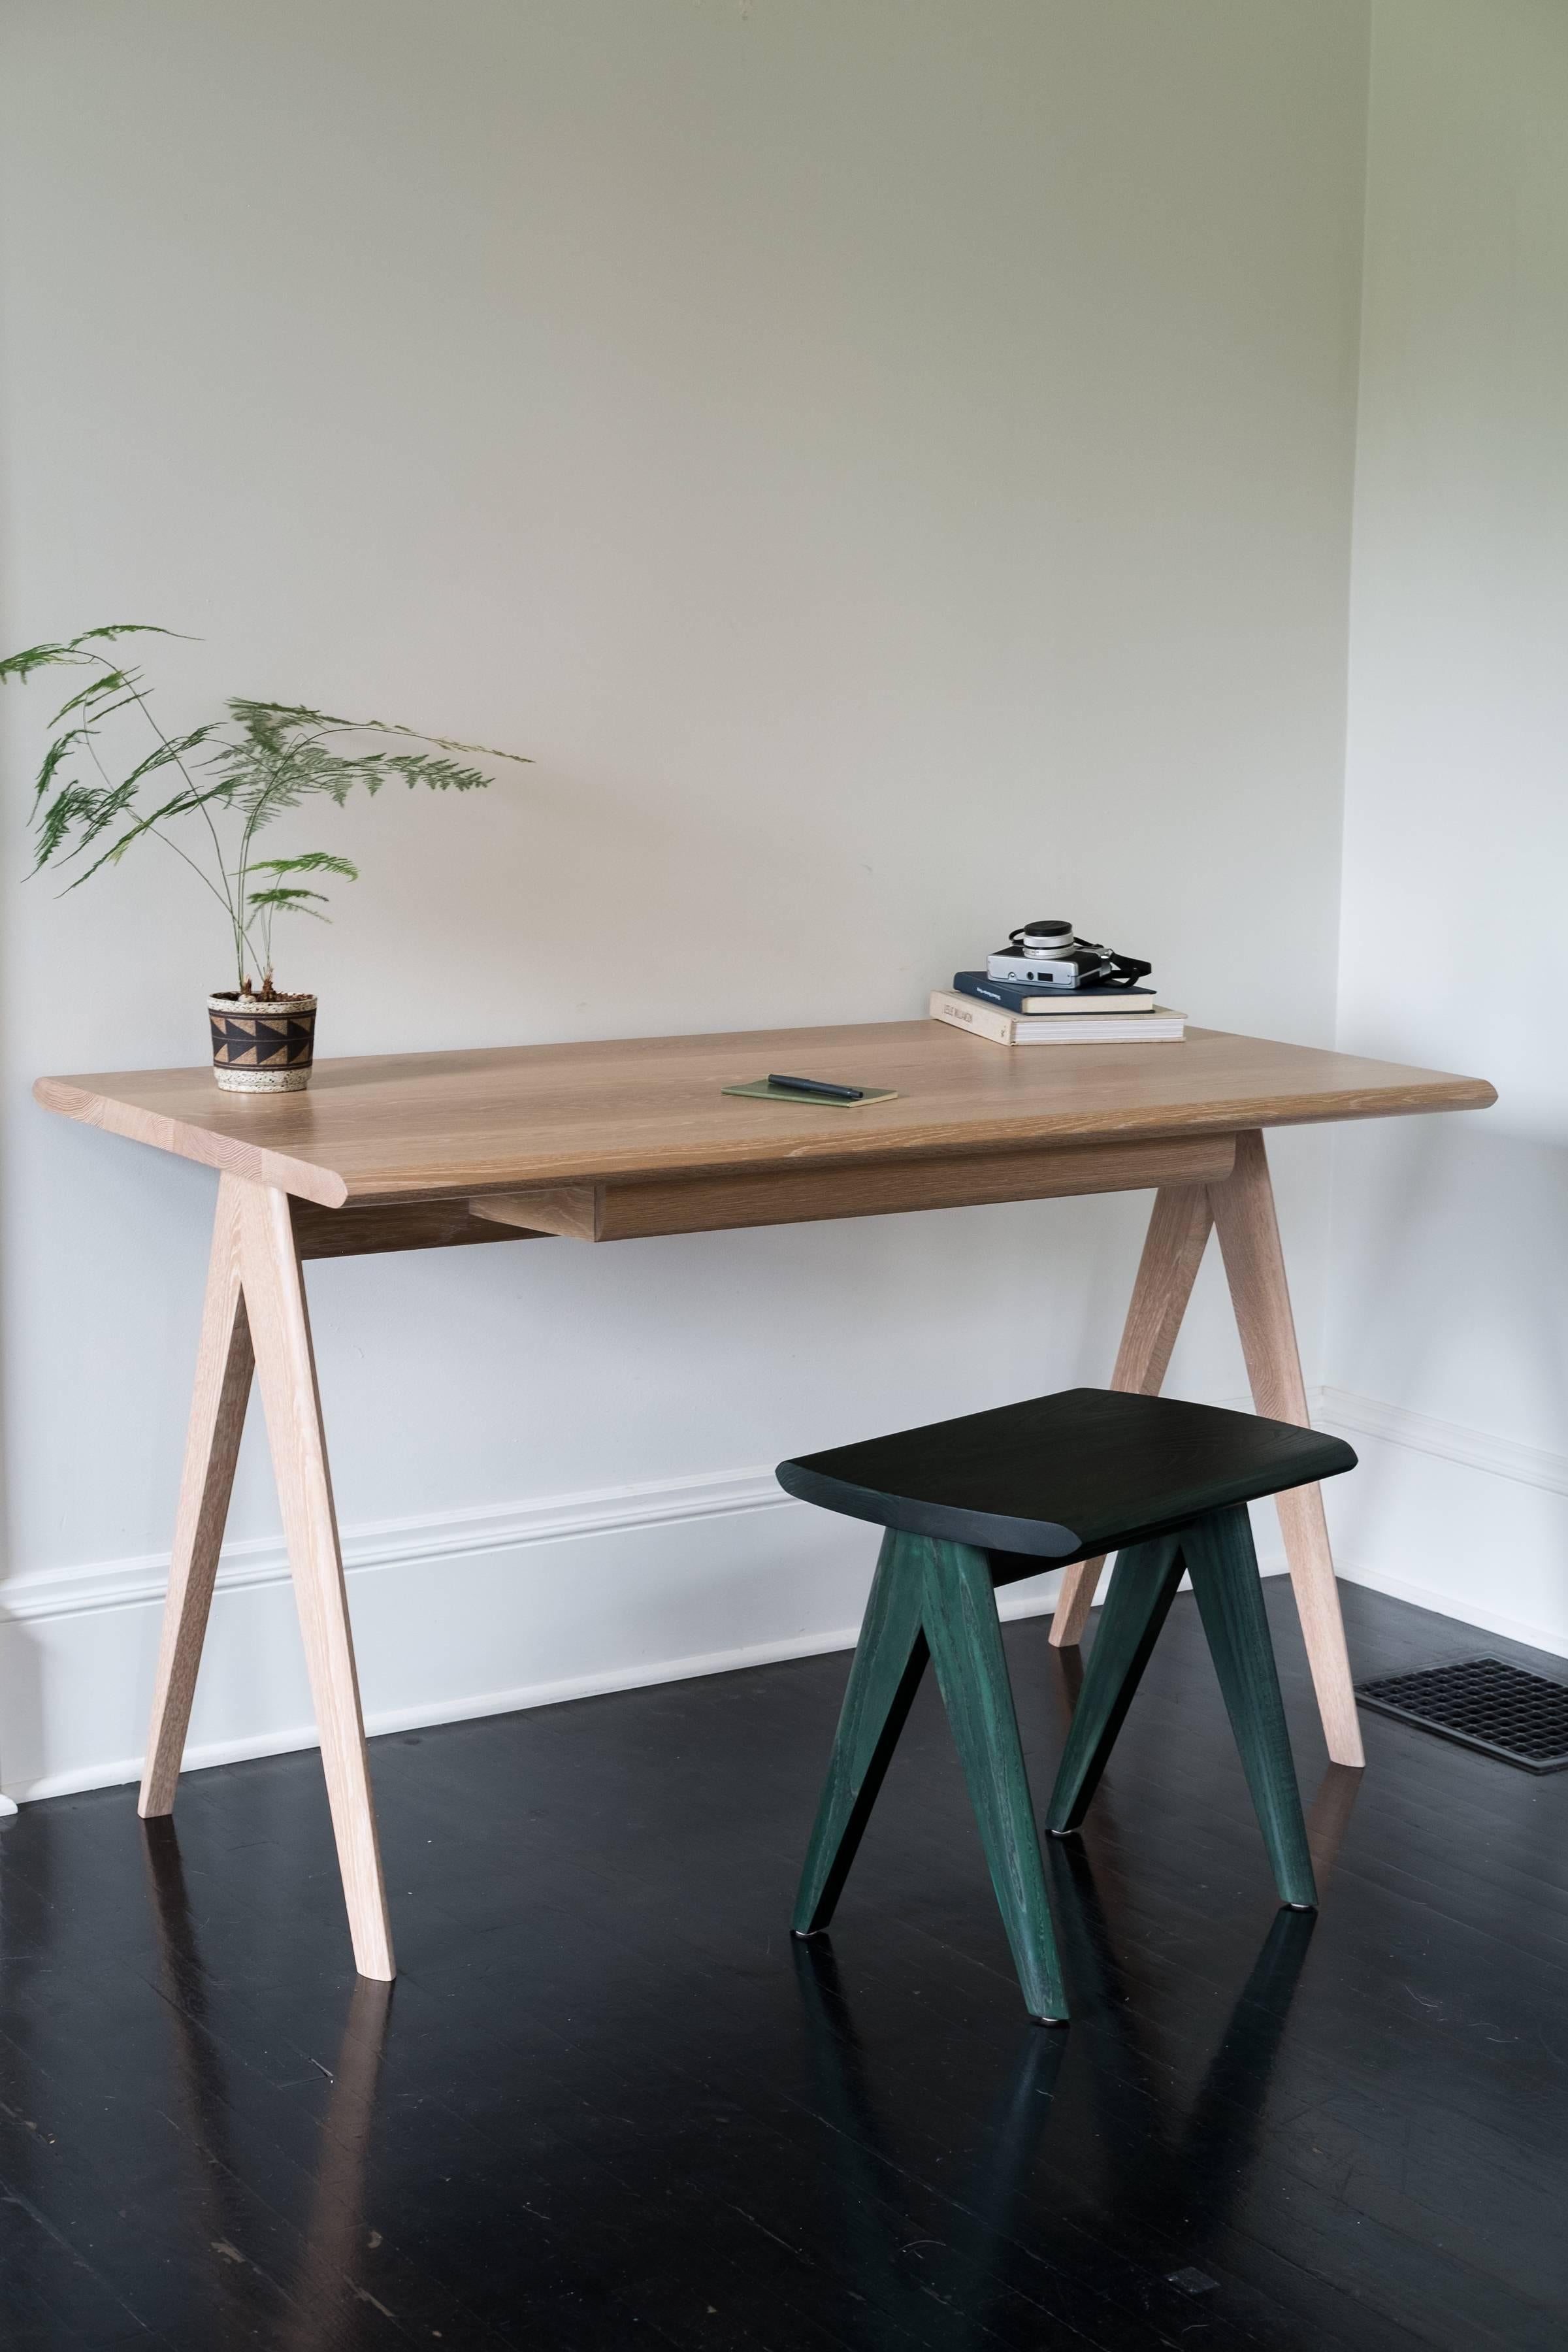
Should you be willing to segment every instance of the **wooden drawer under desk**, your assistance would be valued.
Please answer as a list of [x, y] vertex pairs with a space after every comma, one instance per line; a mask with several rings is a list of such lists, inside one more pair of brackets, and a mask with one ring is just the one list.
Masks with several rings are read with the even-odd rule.
[[1118, 1142], [641, 1181], [618, 1180], [471, 1197], [467, 1205], [471, 1217], [516, 1229], [595, 1242], [1082, 1194], [1221, 1181], [1232, 1171], [1235, 1138], [1222, 1135]]

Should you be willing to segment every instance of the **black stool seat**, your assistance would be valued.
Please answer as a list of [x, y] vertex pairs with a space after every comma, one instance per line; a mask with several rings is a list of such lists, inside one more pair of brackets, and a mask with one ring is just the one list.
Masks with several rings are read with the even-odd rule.
[[1068, 1835], [1080, 1823], [1184, 1571], [1188, 1572], [1283, 1903], [1314, 1908], [1315, 1885], [1246, 1504], [1354, 1468], [1351, 1447], [1305, 1428], [1176, 1401], [1081, 1388], [784, 1462], [775, 1475], [790, 1494], [886, 1529], [797, 1898], [793, 1931], [810, 1936], [826, 1928], [926, 1664], [932, 1663], [960, 1753], [1027, 2008], [1043, 2021], [1067, 2014], [1037, 1831], [996, 1611], [994, 1587], [1052, 1564], [1116, 1551], [1117, 1562], [1050, 1801], [1048, 1828]]
[[[1057, 1563], [1094, 1557], [1180, 1528], [1206, 1513], [1326, 1478], [1356, 1466], [1348, 1444], [1310, 1429], [1181, 1401], [1082, 1388], [816, 1453], [779, 1465], [776, 1475], [787, 1492], [823, 1507], [901, 1531]], [[997, 1582], [1038, 1570], [997, 1560]]]

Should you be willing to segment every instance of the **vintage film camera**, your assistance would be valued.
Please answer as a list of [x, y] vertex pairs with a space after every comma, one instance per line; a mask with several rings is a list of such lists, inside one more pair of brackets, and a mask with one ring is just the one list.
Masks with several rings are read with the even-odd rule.
[[1059, 919], [1042, 919], [1026, 923], [1011, 932], [1008, 947], [990, 953], [986, 970], [991, 980], [1024, 983], [1042, 990], [1131, 987], [1152, 971], [1150, 962], [1108, 950], [1102, 945], [1077, 939], [1071, 923]]

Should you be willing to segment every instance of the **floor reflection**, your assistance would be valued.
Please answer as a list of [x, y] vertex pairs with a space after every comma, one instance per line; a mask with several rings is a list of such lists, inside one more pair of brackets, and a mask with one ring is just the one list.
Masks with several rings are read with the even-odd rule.
[[[281, 2339], [295, 2352], [321, 2352], [341, 2340], [343, 2299], [356, 2294], [356, 2252], [362, 2223], [364, 2175], [395, 1985], [355, 1977], [320, 2130], [301, 2253], [290, 2289], [292, 2309]], [[183, 2121], [197, 2156], [195, 2186], [208, 2242], [216, 2251], [244, 2241], [243, 2222], [232, 2205], [242, 2168], [235, 2162], [233, 2109], [221, 2046], [211, 2030], [211, 1985], [204, 1964], [174, 1822], [167, 1818], [142, 1822], [147, 1876], [157, 1935], [160, 1983], [173, 2024], [176, 2078]]]
[[1365, 1783], [1365, 1770], [1330, 1763], [1305, 1813], [1308, 1837], [1321, 1896], [1337, 1861], [1357, 1798]]
[[289, 2340], [295, 2352], [323, 2352], [334, 2331], [323, 2323], [347, 2290], [356, 2291], [356, 2258], [362, 2221], [364, 2173], [394, 1987], [392, 1982], [355, 1977], [321, 2132], [300, 2282], [300, 2324]]
[[[210, 1979], [202, 1958], [177, 1835], [170, 1817], [142, 1822], [142, 1849], [156, 1937], [158, 1980], [172, 2033], [176, 2105], [188, 2147], [194, 2151], [193, 2190], [198, 2226], [209, 2246], [218, 2251], [245, 2241], [243, 2210], [237, 2192], [239, 2172], [233, 2139], [233, 2117], [221, 2051], [210, 2027]], [[220, 2314], [226, 2311], [226, 2297], [217, 2297]]]
[[[1089, 2053], [1093, 2094], [1110, 2177], [1102, 2185], [1105, 2202], [1127, 2229], [1178, 2250], [1171, 2269], [1201, 2271], [1206, 2250], [1217, 2242], [1253, 2176], [1259, 2133], [1293, 2000], [1320, 1914], [1278, 1911], [1194, 2094], [1179, 2107], [1173, 2082], [1178, 2067], [1161, 2053], [1152, 2020], [1162, 2009], [1150, 1983], [1138, 1981], [1134, 1958], [1143, 1948], [1137, 1937], [1114, 1931], [1105, 1890], [1117, 1883], [1098, 1878], [1081, 1841], [1047, 1840], [1055, 1912], [1080, 2049]], [[1307, 1825], [1321, 1900], [1324, 1900], [1363, 1775], [1330, 1764], [1307, 1809]]]
[[[833, 2131], [831, 2147], [847, 2271], [880, 2321], [905, 2326], [915, 2342], [928, 2340], [933, 2294], [940, 2303], [991, 2305], [993, 2294], [973, 2295], [973, 2283], [994, 2278], [1021, 2235], [1017, 2209], [1036, 2158], [1068, 2042], [1067, 2034], [1029, 2025], [980, 2137], [980, 2151], [966, 2175], [952, 2180], [937, 2236], [910, 2235], [910, 2179], [899, 2149], [879, 2118], [867, 2055], [842, 1986], [829, 1937], [823, 1936], [792, 1945], [806, 2017], [818, 2099]], [[975, 2307], [953, 2346], [991, 2336], [981, 2308]]]
[[[955, 2346], [991, 2340], [993, 2316], [1041, 2253], [1046, 2214], [1055, 2219], [1062, 2201], [1058, 2184], [1029, 2184], [1044, 2152], [1053, 2171], [1091, 2161], [1110, 2177], [1096, 2183], [1095, 2206], [1125, 2242], [1143, 2244], [1184, 2291], [1201, 2294], [1210, 2284], [1202, 2267], [1247, 2188], [1273, 2077], [1318, 1914], [1277, 1911], [1194, 2093], [1177, 2090], [1179, 2068], [1161, 2053], [1148, 2018], [1161, 2007], [1134, 1979], [1138, 1937], [1114, 1931], [1090, 1856], [1077, 1839], [1046, 1841], [1053, 1905], [1074, 2020], [1067, 2033], [1029, 2027], [964, 2166], [954, 2166], [929, 2239], [910, 2210], [910, 2191], [930, 2152], [901, 2141], [884, 2119], [900, 2085], [878, 2078], [826, 1936], [794, 1947], [820, 2108], [832, 2129], [832, 2159], [848, 2269], [880, 2322], [929, 2331], [933, 2296], [952, 2314]], [[1331, 1765], [1309, 1808], [1309, 1832], [1321, 1894], [1327, 1888], [1363, 1776]], [[1047, 2124], [1070, 2083], [1070, 2116], [1047, 2145]]]

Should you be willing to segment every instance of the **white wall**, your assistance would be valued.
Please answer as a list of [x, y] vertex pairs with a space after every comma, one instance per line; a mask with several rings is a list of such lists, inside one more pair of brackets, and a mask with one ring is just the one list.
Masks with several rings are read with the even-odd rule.
[[[321, 833], [365, 868], [335, 929], [300, 939], [287, 977], [320, 987], [326, 1052], [904, 1015], [1012, 919], [1058, 908], [1156, 959], [1165, 991], [1200, 1020], [1328, 1043], [1333, 1018], [1366, 47], [1363, 0], [450, 0], [13, 1], [4, 64], [3, 633], [13, 643], [128, 615], [196, 633], [156, 660], [171, 719], [237, 690], [375, 711], [531, 751], [538, 763], [479, 803], [374, 804]], [[1124, 1199], [580, 1249], [554, 1243], [324, 1265], [310, 1276], [369, 1715], [380, 1725], [843, 1638], [869, 1567], [862, 1533], [772, 1499], [762, 1472], [783, 1453], [1109, 1371], [1144, 1206]], [[36, 1073], [195, 1061], [223, 944], [174, 863], [148, 853], [70, 900], [22, 888], [21, 802], [47, 689], [5, 700], [6, 1618], [0, 1637], [0, 1769], [17, 1794], [129, 1772], [140, 1749], [201, 1281], [209, 1178], [33, 1109]], [[264, 1463], [248, 1441], [194, 1738], [209, 1758], [300, 1738], [308, 1715]], [[1276, 1155], [1310, 1376], [1321, 1312], [1329, 1141], [1303, 1134]], [[1175, 1380], [1200, 1396], [1243, 1385], [1211, 1271]]]
[[1568, 815], [1568, 10], [1550, 0], [1378, 0], [1374, 14], [1352, 633], [1341, 1034], [1345, 1045], [1489, 1076], [1500, 1100], [1489, 1113], [1344, 1131], [1336, 1143], [1333, 1305], [1326, 1361], [1333, 1412], [1354, 1430], [1365, 1467], [1334, 1494], [1342, 1566], [1363, 1580], [1568, 1654], [1568, 1070], [1563, 1020]]

